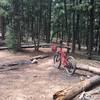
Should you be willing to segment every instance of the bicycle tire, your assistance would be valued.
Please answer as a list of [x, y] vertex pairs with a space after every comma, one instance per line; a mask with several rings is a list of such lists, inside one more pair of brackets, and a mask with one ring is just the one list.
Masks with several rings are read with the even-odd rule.
[[75, 73], [76, 67], [76, 62], [74, 57], [70, 56], [69, 56], [67, 60], [68, 60], [68, 66], [63, 66], [65, 67], [65, 71], [66, 71], [68, 75], [73, 75]]
[[53, 58], [54, 66], [55, 67], [59, 69], [61, 65], [61, 57], [58, 51], [54, 56]]

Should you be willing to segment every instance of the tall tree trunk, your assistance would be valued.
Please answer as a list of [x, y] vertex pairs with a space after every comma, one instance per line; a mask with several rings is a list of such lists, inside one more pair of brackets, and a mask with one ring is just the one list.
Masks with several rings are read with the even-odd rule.
[[[86, 21], [86, 34], [87, 32], [86, 36], [86, 40], [85, 41], [87, 53], [88, 53], [88, 50], [89, 46], [88, 48], [89, 44], [89, 16]], [[88, 13], [87, 16], [89, 15]]]
[[[80, 35], [80, 30], [79, 32], [80, 28], [80, 24], [79, 26], [80, 20], [80, 15], [78, 11], [77, 12], [77, 17], [76, 22], [77, 20], [76, 25], [76, 30], [77, 38], [78, 46], [78, 50], [81, 50], [81, 46]], [[77, 5], [80, 4], [81, 4], [81, 1], [83, 0], [79, 0], [79, 3], [78, 1], [78, 0], [77, 1]]]
[[46, 35], [47, 41], [48, 44], [50, 42], [50, 38], [51, 26], [51, 14], [52, 4], [52, 0], [48, 0], [48, 15], [49, 13], [48, 20], [48, 30], [46, 34], [48, 35]]
[[68, 33], [67, 44], [69, 47], [69, 40], [68, 42], [69, 36], [68, 30], [67, 32], [68, 29], [67, 26], [67, 9], [66, 4], [66, 0], [64, 0], [64, 6], [65, 18], [65, 23], [66, 35]]
[[91, 59], [93, 46], [94, 38], [94, 0], [91, 0], [90, 3], [90, 4], [92, 7], [90, 11], [90, 26], [89, 39], [89, 49], [88, 47], [89, 51], [89, 55], [88, 58]]
[[[75, 13], [75, 9], [73, 12], [73, 28], [72, 41], [72, 53], [75, 53], [75, 51], [76, 45], [75, 47], [76, 43], [76, 37], [75, 24], [75, 16], [76, 18]], [[75, 6], [75, 1], [73, 1], [73, 6]]]
[[20, 33], [20, 26], [19, 13], [20, 13], [19, 9], [20, 7], [19, 6], [20, 4], [18, 3], [21, 3], [17, 0], [13, 0], [13, 31], [16, 37], [16, 50], [21, 50], [21, 46]]
[[94, 40], [95, 44], [94, 42], [95, 52], [97, 52], [98, 44], [99, 34], [99, 30], [98, 28], [95, 36], [95, 42]]
[[21, 15], [21, 20], [22, 24], [20, 26], [21, 30], [20, 28], [21, 34], [21, 38], [20, 36], [21, 41], [23, 41], [24, 31], [24, 2], [25, 1], [21, 0], [21, 13], [20, 11]]
[[44, 39], [47, 43], [47, 15], [46, 14], [48, 13], [45, 13], [44, 18]]
[[[100, 28], [98, 32], [99, 36], [97, 37], [99, 37], [99, 41], [97, 42], [99, 42], [98, 45], [98, 53], [100, 56]], [[100, 25], [100, 12], [99, 14], [99, 27]]]
[[39, 0], [39, 15], [37, 17], [36, 23], [37, 29], [36, 27], [37, 31], [36, 33], [38, 34], [35, 34], [34, 40], [35, 50], [38, 51], [39, 50], [40, 40], [41, 27], [42, 23], [42, 2], [43, 1]]
[[[72, 32], [71, 34], [72, 27], [71, 29], [72, 21], [71, 22], [72, 18], [72, 13], [73, 12], [69, 11], [69, 16], [67, 15], [68, 20], [69, 18], [69, 24], [67, 19], [67, 25], [68, 33], [68, 37], [67, 46], [69, 46], [69, 44], [71, 41]], [[71, 0], [70, 0], [70, 4], [71, 4]], [[71, 8], [70, 7], [70, 9], [71, 9]], [[67, 11], [67, 13], [68, 13], [68, 12]]]
[[98, 51], [99, 56], [100, 54], [100, 31], [99, 33], [99, 44], [98, 49], [99, 47]]
[[2, 39], [4, 40], [5, 38], [5, 17], [4, 16], [0, 16], [1, 21], [0, 19], [1, 23], [0, 27], [1, 26]]
[[39, 18], [38, 22], [39, 20], [38, 25], [39, 23], [38, 28], [38, 37], [37, 48], [37, 52], [39, 49], [40, 41], [40, 37], [42, 24], [42, 1], [40, 0], [39, 2], [41, 3], [39, 4], [40, 8]]

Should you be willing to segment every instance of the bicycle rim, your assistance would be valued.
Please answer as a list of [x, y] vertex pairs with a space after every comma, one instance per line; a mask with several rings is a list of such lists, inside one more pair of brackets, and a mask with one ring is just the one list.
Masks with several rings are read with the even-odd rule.
[[60, 68], [61, 64], [61, 58], [59, 53], [56, 53], [54, 56], [53, 61], [54, 59], [54, 65], [56, 68]]
[[66, 71], [68, 75], [73, 75], [75, 73], [76, 67], [76, 62], [74, 57], [70, 56], [68, 58], [68, 66], [65, 66], [65, 71]]
[[67, 68], [65, 65], [65, 71], [66, 71], [68, 75], [72, 75], [76, 72], [75, 71], [76, 68], [70, 63]]

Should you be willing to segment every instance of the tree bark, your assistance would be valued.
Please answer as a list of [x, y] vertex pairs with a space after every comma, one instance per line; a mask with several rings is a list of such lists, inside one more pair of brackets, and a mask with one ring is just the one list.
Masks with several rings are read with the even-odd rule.
[[46, 35], [47, 33], [46, 38], [47, 43], [50, 43], [50, 38], [51, 26], [51, 14], [52, 4], [52, 0], [48, 0], [48, 26], [47, 24], [48, 27]]
[[86, 65], [79, 65], [81, 66], [77, 66], [77, 69], [88, 71], [96, 74], [100, 75], [100, 68], [93, 67]]
[[[100, 95], [99, 97], [100, 91], [100, 87], [99, 86], [94, 89], [90, 91], [84, 92], [80, 95], [79, 99], [82, 100], [100, 100]], [[77, 100], [76, 98], [75, 100]]]
[[[78, 45], [78, 49], [80, 52], [81, 48], [81, 44], [80, 33], [80, 15], [79, 11], [77, 11], [77, 15], [76, 24], [76, 32]], [[77, 5], [81, 4], [82, 0], [78, 0], [80, 1], [77, 0], [77, 4]]]
[[60, 91], [59, 91], [53, 95], [53, 100], [71, 100], [72, 99], [77, 95], [84, 91], [86, 91], [86, 90], [91, 88], [95, 86], [95, 85], [99, 85], [100, 83], [100, 76], [95, 76], [91, 78], [84, 81], [79, 82], [78, 84], [73, 84], [75, 85], [68, 87], [70, 88], [66, 88]]
[[64, 11], [65, 15], [64, 13], [65, 17], [65, 26], [66, 34], [68, 34], [67, 43], [68, 47], [69, 45], [69, 41], [68, 40], [69, 38], [68, 27], [67, 28], [68, 23], [67, 18], [68, 20], [67, 15], [67, 9], [66, 4], [66, 0], [62, 1], [64, 2]]
[[89, 40], [89, 54], [88, 58], [91, 59], [93, 46], [94, 36], [94, 0], [91, 0], [90, 3], [90, 4], [92, 7], [90, 11], [90, 27]]
[[98, 53], [100, 56], [100, 32], [99, 35], [99, 48]]
[[2, 38], [4, 41], [5, 37], [5, 17], [4, 16], [0, 16], [0, 22], [1, 20], [0, 25], [0, 27], [2, 35]]
[[31, 61], [35, 59], [43, 59], [49, 57], [48, 55], [38, 55], [40, 56], [36, 56], [30, 59]]
[[[98, 53], [100, 56], [100, 29], [98, 33], [99, 35], [99, 40], [98, 43], [99, 41], [98, 46]], [[99, 14], [99, 27], [100, 25], [100, 12]]]
[[[75, 23], [75, 19], [76, 15], [75, 14], [75, 9], [73, 12], [73, 27], [72, 40], [72, 53], [75, 53], [76, 45], [76, 36]], [[75, 1], [73, 1], [73, 6], [75, 6]]]

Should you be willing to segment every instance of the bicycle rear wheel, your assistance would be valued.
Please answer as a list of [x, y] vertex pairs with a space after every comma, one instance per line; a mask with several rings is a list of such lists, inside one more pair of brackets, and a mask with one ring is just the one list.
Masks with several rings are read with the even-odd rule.
[[67, 60], [68, 60], [68, 66], [65, 66], [65, 71], [66, 71], [68, 75], [73, 75], [75, 73], [76, 67], [76, 62], [74, 57], [70, 56], [69, 56]]
[[54, 66], [55, 67], [59, 69], [61, 65], [61, 57], [59, 52], [57, 52], [54, 56], [53, 58]]

